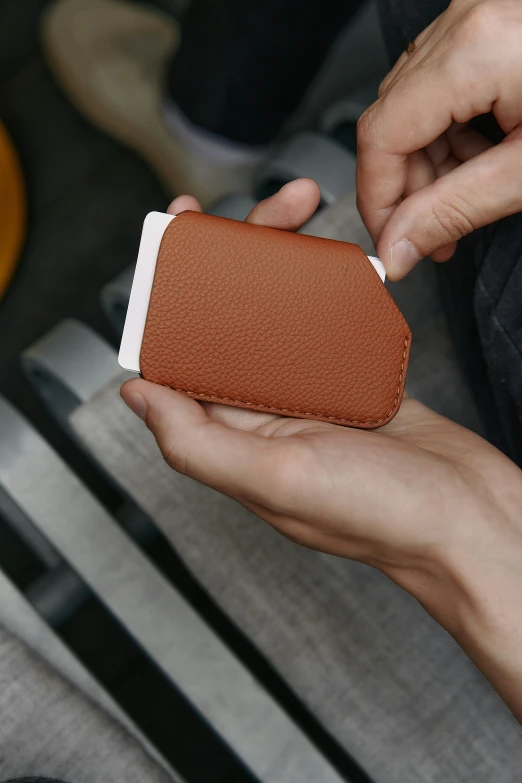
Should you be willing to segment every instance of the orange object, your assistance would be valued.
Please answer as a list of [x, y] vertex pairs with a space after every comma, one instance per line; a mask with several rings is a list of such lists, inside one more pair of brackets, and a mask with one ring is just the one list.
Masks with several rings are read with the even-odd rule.
[[21, 167], [14, 148], [4, 127], [0, 122], [0, 297], [4, 294], [11, 280], [17, 265], [19, 258], [25, 231], [26, 219], [26, 204], [25, 189]]
[[361, 428], [376, 428], [389, 422], [397, 412], [403, 395], [411, 338], [409, 328], [367, 256], [358, 246], [234, 221], [193, 212], [183, 212], [168, 225], [160, 247], [141, 350], [140, 367], [144, 379], [169, 386], [197, 399], [295, 417], [320, 420]]

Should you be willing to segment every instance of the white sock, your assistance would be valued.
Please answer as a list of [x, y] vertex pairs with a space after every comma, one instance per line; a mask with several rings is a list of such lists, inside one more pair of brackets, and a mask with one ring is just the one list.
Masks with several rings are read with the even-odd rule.
[[172, 132], [181, 142], [187, 148], [197, 156], [217, 165], [228, 166], [255, 165], [260, 163], [265, 159], [268, 152], [268, 147], [253, 146], [232, 141], [194, 125], [183, 113], [175, 103], [168, 101], [164, 104], [163, 111], [164, 119]]

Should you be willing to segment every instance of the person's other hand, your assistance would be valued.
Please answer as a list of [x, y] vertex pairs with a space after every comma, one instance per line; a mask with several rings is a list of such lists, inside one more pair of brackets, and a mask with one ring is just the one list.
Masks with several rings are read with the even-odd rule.
[[[358, 204], [362, 216], [391, 278], [398, 279], [406, 275], [421, 258], [430, 255], [437, 261], [445, 261], [453, 255], [457, 241], [475, 229], [522, 210], [522, 5], [521, 0], [453, 0], [448, 9], [417, 38], [412, 54], [404, 53], [381, 86], [379, 99], [361, 117], [358, 128]], [[496, 147], [466, 124], [473, 118], [492, 111], [506, 136]]]
[[[500, 687], [505, 668], [490, 663], [496, 653], [497, 634], [503, 632], [506, 650], [513, 641], [505, 632], [510, 602], [517, 605], [522, 581], [522, 474], [510, 461], [482, 439], [438, 415], [412, 399], [405, 400], [395, 420], [377, 432], [366, 432], [307, 420], [291, 419], [212, 404], [201, 404], [178, 392], [137, 379], [127, 382], [122, 389], [123, 400], [143, 419], [154, 435], [169, 466], [237, 500], [284, 535], [302, 545], [375, 566], [418, 598], [445, 627], [454, 633]], [[314, 213], [319, 199], [318, 187], [307, 179], [286, 185], [278, 194], [257, 206], [247, 220], [294, 231]], [[170, 206], [173, 213], [200, 207], [195, 200], [184, 196]], [[497, 616], [486, 610], [491, 595], [502, 596], [502, 610]]]

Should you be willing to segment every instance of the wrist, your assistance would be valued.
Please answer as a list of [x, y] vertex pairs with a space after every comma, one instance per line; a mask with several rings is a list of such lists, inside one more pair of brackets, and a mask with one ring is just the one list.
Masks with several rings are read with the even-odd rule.
[[515, 513], [498, 513], [473, 526], [474, 534], [465, 545], [446, 552], [440, 562], [432, 568], [431, 587], [419, 591], [418, 598], [428, 611], [455, 639], [495, 688], [518, 717], [522, 719], [522, 504]]
[[459, 610], [454, 625], [447, 628], [459, 644], [508, 703], [518, 717], [522, 717], [522, 546], [511, 541], [511, 547], [499, 548], [461, 574]]

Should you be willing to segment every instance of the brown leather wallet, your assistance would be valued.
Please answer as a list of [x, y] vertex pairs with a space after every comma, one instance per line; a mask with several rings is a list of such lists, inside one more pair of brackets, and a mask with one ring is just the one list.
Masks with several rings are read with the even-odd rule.
[[166, 229], [159, 252], [140, 357], [141, 375], [146, 379], [178, 390], [197, 399], [293, 417], [312, 419], [361, 428], [378, 428], [391, 420], [399, 408], [403, 394], [411, 341], [411, 331], [369, 260], [358, 246], [263, 227], [186, 211], [175, 218]]

